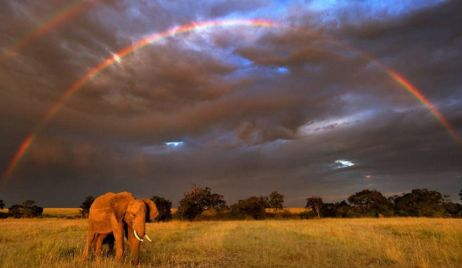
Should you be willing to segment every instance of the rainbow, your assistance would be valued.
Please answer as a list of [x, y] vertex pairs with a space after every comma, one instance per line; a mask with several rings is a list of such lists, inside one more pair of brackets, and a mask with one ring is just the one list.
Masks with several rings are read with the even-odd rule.
[[148, 45], [156, 43], [179, 34], [211, 28], [218, 27], [243, 26], [258, 27], [276, 27], [275, 23], [267, 20], [255, 19], [231, 19], [229, 20], [221, 20], [200, 22], [196, 22], [171, 28], [163, 32], [151, 34], [140, 39], [131, 45], [120, 50], [102, 61], [97, 65], [88, 70], [84, 75], [70, 86], [61, 97], [45, 114], [42, 120], [35, 126], [33, 130], [23, 141], [11, 160], [4, 173], [4, 177], [8, 177], [13, 171], [27, 151], [35, 139], [37, 135], [54, 116], [74, 94], [80, 90], [87, 82], [95, 77], [104, 70], [113, 64], [119, 62], [123, 58]]
[[462, 145], [462, 139], [461, 137], [443, 114], [438, 110], [436, 106], [434, 106], [422, 92], [422, 91], [417, 88], [408, 80], [403, 76], [396, 72], [388, 68], [384, 71], [395, 81], [416, 98], [422, 105], [426, 107], [447, 131], [451, 137], [457, 144]]
[[[60, 110], [71, 97], [76, 93], [90, 80], [115, 63], [119, 63], [121, 59], [150, 44], [156, 43], [179, 34], [207, 29], [217, 27], [239, 26], [262, 27], [276, 27], [280, 25], [268, 20], [254, 19], [231, 19], [227, 20], [220, 20], [200, 22], [195, 22], [171, 28], [165, 31], [148, 35], [140, 39], [131, 45], [122, 49], [101, 61], [101, 62], [87, 71], [81, 78], [76, 81], [69, 87], [58, 101], [46, 112], [44, 116], [27, 137], [22, 142], [6, 169], [3, 176], [8, 177], [13, 171], [28, 150], [38, 134], [46, 125]], [[420, 103], [428, 109], [448, 132], [452, 138], [457, 144], [462, 145], [462, 140], [454, 128], [444, 116], [425, 96], [421, 91], [409, 82], [406, 78], [382, 63], [367, 55], [366, 53], [360, 52], [362, 57], [377, 64], [383, 70], [395, 81], [408, 92], [418, 99]]]
[[462, 147], [462, 138], [448, 120], [439, 110], [435, 105], [431, 103], [429, 99], [425, 96], [423, 92], [414, 85], [403, 75], [392, 69], [388, 66], [374, 57], [367, 53], [352, 47], [346, 44], [335, 41], [331, 41], [339, 46], [349, 50], [357, 53], [363, 58], [370, 62], [375, 64], [388, 75], [388, 76], [405, 90], [417, 99], [424, 107], [428, 109], [431, 113], [446, 130], [454, 142], [458, 145]]
[[61, 10], [56, 14], [52, 16], [44, 22], [34, 30], [21, 39], [17, 41], [10, 47], [6, 49], [9, 55], [15, 55], [19, 51], [26, 47], [55, 28], [70, 20], [86, 10], [96, 1], [92, 0], [84, 1], [86, 0], [81, 0], [66, 6], [65, 8]]

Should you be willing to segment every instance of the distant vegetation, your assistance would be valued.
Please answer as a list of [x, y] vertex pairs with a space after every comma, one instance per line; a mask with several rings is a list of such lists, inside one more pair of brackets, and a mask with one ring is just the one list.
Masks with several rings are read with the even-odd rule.
[[433, 217], [462, 217], [462, 204], [446, 201], [447, 197], [436, 191], [425, 189], [415, 189], [410, 192], [399, 195], [391, 196], [387, 198], [379, 192], [375, 190], [363, 190], [348, 197], [347, 201], [343, 201], [335, 203], [323, 203], [321, 198], [315, 205], [312, 201], [313, 198], [308, 198], [306, 206], [315, 211], [319, 210], [319, 216], [324, 217], [388, 217], [392, 216]]
[[243, 200], [240, 200], [236, 203], [231, 206], [230, 216], [234, 218], [248, 218], [250, 217], [256, 219], [265, 219], [265, 210], [268, 205], [268, 201], [266, 197], [262, 196], [258, 197], [257, 196], [253, 196]]
[[[462, 204], [449, 201], [448, 197], [436, 191], [425, 189], [414, 189], [410, 192], [387, 197], [378, 191], [367, 189], [353, 194], [343, 201], [332, 203], [324, 202], [321, 196], [307, 197], [304, 211], [284, 208], [284, 195], [276, 191], [271, 192], [268, 196], [253, 196], [240, 200], [228, 206], [223, 195], [212, 192], [212, 188], [193, 185], [189, 191], [185, 192], [177, 210], [172, 209], [172, 202], [165, 198], [155, 195], [151, 198], [158, 208], [160, 214], [155, 221], [168, 221], [172, 219], [199, 220], [245, 219], [285, 218], [298, 219], [320, 218], [387, 217], [462, 217]], [[26, 217], [41, 217], [44, 209], [37, 206], [33, 200], [28, 200], [20, 204], [11, 205], [8, 210], [8, 214], [2, 212], [0, 218], [8, 216], [17, 218]], [[80, 206], [80, 216], [66, 215], [66, 218], [87, 217], [90, 207], [96, 197], [87, 196]], [[0, 210], [5, 207], [4, 201], [0, 199]], [[459, 194], [462, 202], [462, 189]], [[51, 217], [49, 213], [44, 217]]]
[[91, 196], [87, 196], [83, 202], [80, 206], [81, 212], [80, 212], [82, 217], [84, 218], [88, 217], [89, 211], [91, 206], [95, 199], [95, 197]]
[[171, 211], [172, 207], [172, 202], [162, 197], [155, 195], [151, 198], [156, 205], [159, 212], [159, 216], [155, 219], [158, 221], [168, 221], [172, 219], [172, 215]]
[[226, 208], [226, 203], [224, 200], [222, 195], [214, 193], [212, 193], [209, 187], [202, 188], [194, 185], [191, 190], [185, 193], [183, 199], [180, 200], [180, 204], [178, 208], [178, 212], [179, 217], [190, 220], [194, 219], [200, 215], [206, 210], [215, 210], [219, 212]]
[[41, 217], [43, 212], [43, 208], [36, 205], [35, 206], [35, 201], [31, 200], [26, 200], [21, 204], [17, 204], [13, 205], [10, 207], [8, 212], [10, 216], [17, 218], [24, 218]]

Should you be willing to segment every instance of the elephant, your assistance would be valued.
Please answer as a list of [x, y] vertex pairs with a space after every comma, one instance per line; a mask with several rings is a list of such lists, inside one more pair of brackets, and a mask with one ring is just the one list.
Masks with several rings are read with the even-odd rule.
[[145, 223], [154, 220], [159, 214], [158, 210], [154, 202], [149, 199], [136, 199], [131, 193], [127, 192], [115, 193], [109, 192], [96, 198], [90, 208], [88, 220], [89, 224], [86, 242], [83, 257], [88, 260], [93, 242], [95, 241], [95, 256], [101, 256], [102, 252], [102, 245], [105, 238], [109, 239], [113, 236], [116, 251], [115, 256], [115, 260], [119, 262], [121, 261], [124, 249], [124, 235], [127, 239], [133, 264], [139, 264], [139, 252], [140, 244], [145, 239], [151, 242], [151, 238], [146, 234], [145, 227]]

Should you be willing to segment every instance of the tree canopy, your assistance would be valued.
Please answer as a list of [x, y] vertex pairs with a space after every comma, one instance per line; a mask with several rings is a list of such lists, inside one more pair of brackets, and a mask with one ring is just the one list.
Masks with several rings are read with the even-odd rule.
[[444, 196], [439, 192], [426, 189], [413, 189], [410, 193], [406, 193], [401, 196], [395, 197], [393, 201], [394, 202], [395, 210], [398, 215], [413, 216], [442, 216], [445, 214], [444, 203]]
[[284, 204], [284, 195], [283, 195], [276, 191], [274, 191], [270, 193], [268, 197], [268, 206], [269, 208], [282, 209]]
[[178, 213], [180, 217], [190, 220], [192, 220], [201, 214], [205, 210], [212, 208], [219, 210], [226, 208], [226, 203], [222, 195], [216, 193], [212, 193], [210, 187], [204, 187], [204, 188], [193, 185], [192, 189], [184, 194], [184, 197], [180, 201], [180, 205], [178, 209]]
[[348, 197], [348, 201], [351, 205], [353, 210], [360, 215], [369, 216], [373, 216], [384, 215], [388, 216], [393, 214], [393, 207], [390, 201], [378, 191], [374, 190], [370, 190], [366, 189], [356, 193]]

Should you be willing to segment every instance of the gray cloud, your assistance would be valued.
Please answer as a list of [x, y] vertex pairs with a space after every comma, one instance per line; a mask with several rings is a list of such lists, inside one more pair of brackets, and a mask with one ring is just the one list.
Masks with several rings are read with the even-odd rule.
[[[456, 0], [418, 9], [399, 15], [357, 17], [355, 7], [346, 7], [337, 14], [335, 25], [328, 21], [325, 13], [290, 7], [282, 14], [296, 27], [264, 30], [242, 28], [186, 34], [142, 49], [110, 67], [86, 84], [40, 134], [12, 176], [0, 184], [0, 195], [8, 204], [32, 198], [47, 206], [77, 206], [86, 195], [111, 191], [128, 190], [140, 195], [162, 194], [176, 202], [192, 183], [210, 186], [231, 201], [254, 194], [264, 194], [278, 189], [288, 197], [289, 205], [302, 206], [305, 196], [320, 195], [329, 200], [337, 200], [364, 188], [375, 188], [386, 193], [395, 193], [421, 187], [434, 188], [454, 195], [461, 178], [462, 151], [429, 111], [378, 67], [346, 47], [351, 46], [371, 54], [409, 78], [443, 112], [458, 131], [462, 132], [460, 60], [460, 5]], [[103, 3], [54, 30], [21, 51], [17, 57], [0, 62], [0, 149], [0, 166], [5, 167], [24, 136], [67, 88], [90, 68], [114, 52], [146, 34], [197, 19], [205, 20], [235, 14], [247, 14], [268, 8], [264, 2], [198, 2], [187, 9], [178, 2], [141, 2], [115, 1]], [[25, 2], [21, 4], [2, 3], [1, 15], [13, 28], [0, 26], [0, 48], [8, 47], [18, 35], [34, 28], [24, 14], [41, 17], [52, 12], [52, 5], [39, 5]], [[353, 161], [354, 166], [337, 169], [332, 166], [339, 159]], [[169, 150], [164, 143], [172, 140], [185, 142], [181, 148]], [[349, 46], [338, 46], [339, 41]]]

